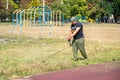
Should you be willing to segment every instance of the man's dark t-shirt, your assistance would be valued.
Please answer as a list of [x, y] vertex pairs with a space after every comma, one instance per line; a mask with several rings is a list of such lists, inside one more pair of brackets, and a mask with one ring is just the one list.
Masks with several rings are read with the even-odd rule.
[[71, 31], [74, 32], [78, 26], [79, 28], [80, 26], [80, 29], [77, 34], [73, 37], [75, 39], [84, 38], [83, 31], [83, 27], [82, 23], [78, 22], [77, 23], [73, 25], [72, 23], [71, 26]]

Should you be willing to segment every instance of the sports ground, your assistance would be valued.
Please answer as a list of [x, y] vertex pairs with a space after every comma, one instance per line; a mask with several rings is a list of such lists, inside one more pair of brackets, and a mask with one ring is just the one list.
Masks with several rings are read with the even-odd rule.
[[[71, 47], [68, 48], [54, 56], [50, 58], [43, 63], [42, 60], [43, 60], [55, 53], [65, 48], [70, 45], [66, 42], [66, 37], [68, 36], [70, 29], [70, 24], [65, 24], [65, 26], [57, 27], [59, 26], [51, 26], [53, 27], [45, 26], [41, 26], [32, 27], [26, 26], [22, 27], [21, 32], [20, 31], [20, 27], [18, 26], [14, 27], [9, 23], [6, 24], [2, 23], [0, 25], [0, 72], [1, 80], [17, 79], [19, 80], [23, 79], [30, 80], [78, 80], [89, 80], [87, 79], [94, 80], [119, 80], [120, 64], [119, 66], [120, 60], [120, 30], [120, 25], [118, 24], [103, 24], [105, 23], [98, 24], [94, 23], [84, 24], [85, 44], [86, 49], [88, 56], [88, 60], [81, 60], [77, 61], [77, 62], [73, 61], [72, 51]], [[26, 76], [30, 76], [28, 77], [26, 79]], [[65, 76], [66, 77], [61, 77], [61, 76]], [[80, 52], [79, 55], [81, 57]]]

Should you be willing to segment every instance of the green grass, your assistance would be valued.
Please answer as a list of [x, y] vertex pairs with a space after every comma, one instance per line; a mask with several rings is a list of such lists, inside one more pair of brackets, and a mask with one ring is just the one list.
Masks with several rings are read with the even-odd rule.
[[[0, 80], [8, 80], [13, 78], [17, 78], [31, 75], [43, 73], [51, 71], [61, 70], [69, 68], [73, 68], [86, 65], [95, 64], [103, 62], [107, 62], [115, 60], [120, 60], [120, 48], [119, 46], [120, 42], [106, 42], [92, 41], [86, 40], [86, 48], [88, 55], [89, 59], [84, 61], [80, 61], [76, 62], [71, 59], [73, 59], [71, 47], [60, 53], [50, 58], [44, 63], [42, 63], [42, 60], [46, 59], [47, 57], [64, 48], [67, 46], [68, 46], [68, 44], [65, 40], [61, 39], [42, 39], [44, 38], [36, 39], [25, 37], [19, 37], [13, 36], [15, 37], [7, 36], [1, 36], [0, 38], [5, 39], [5, 42], [1, 42], [0, 45]], [[79, 55], [81, 58], [80, 52]]]

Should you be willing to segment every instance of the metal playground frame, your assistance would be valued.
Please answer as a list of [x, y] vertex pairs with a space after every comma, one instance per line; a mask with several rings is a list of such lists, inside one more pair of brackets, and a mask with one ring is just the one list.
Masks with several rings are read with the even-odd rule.
[[12, 23], [15, 25], [19, 25], [20, 27], [25, 26], [51, 26], [49, 25], [56, 26], [62, 26], [64, 23], [64, 16], [63, 16], [61, 11], [54, 11], [50, 10], [47, 6], [34, 6], [27, 9], [21, 10], [20, 9], [16, 10], [12, 13]]
[[[12, 14], [12, 23], [13, 27], [11, 31], [11, 33], [13, 32], [16, 26], [19, 26], [20, 28], [20, 32], [22, 32], [22, 27], [27, 27], [25, 26], [30, 27], [41, 27], [45, 26], [43, 27], [48, 26], [50, 28], [49, 33], [50, 37], [52, 34], [52, 26], [60, 26], [64, 25], [64, 14], [63, 16], [61, 11], [53, 11], [46, 6], [34, 6], [32, 7], [31, 7], [27, 9], [22, 9], [24, 10], [19, 9], [15, 10]], [[44, 30], [43, 28], [42, 30]]]

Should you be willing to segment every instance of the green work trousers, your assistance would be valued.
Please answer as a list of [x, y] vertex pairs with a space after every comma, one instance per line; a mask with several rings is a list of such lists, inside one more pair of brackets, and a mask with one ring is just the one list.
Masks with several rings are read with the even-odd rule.
[[78, 48], [84, 58], [87, 58], [87, 54], [86, 54], [84, 42], [84, 38], [80, 38], [80, 39], [73, 40], [72, 46], [73, 52], [73, 56], [76, 61], [78, 58]]

